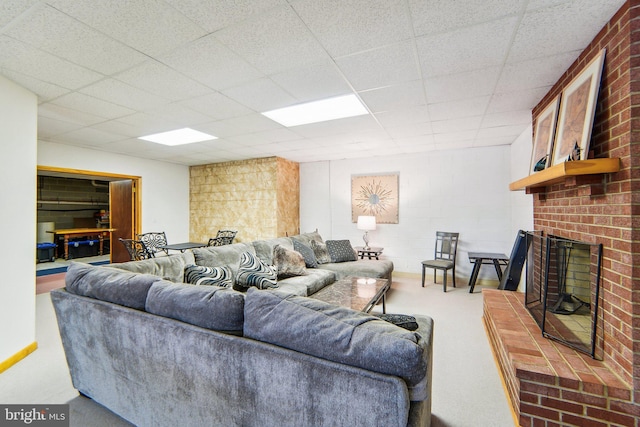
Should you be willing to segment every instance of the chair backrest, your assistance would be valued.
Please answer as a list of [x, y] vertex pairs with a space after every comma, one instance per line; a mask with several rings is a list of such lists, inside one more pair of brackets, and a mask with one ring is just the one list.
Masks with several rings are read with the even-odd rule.
[[128, 239], [119, 238], [119, 239], [128, 251], [131, 260], [134, 261], [152, 258], [155, 256], [147, 248], [144, 242], [140, 240]]
[[165, 232], [146, 232], [148, 233], [137, 234], [137, 239], [143, 242], [150, 253], [154, 254], [160, 251], [163, 251], [168, 254], [168, 250], [160, 248], [160, 246], [167, 245], [167, 241]]
[[232, 244], [235, 237], [238, 231], [228, 230], [219, 230], [216, 237], [208, 240], [208, 246], [219, 246], [228, 245]]
[[459, 233], [445, 232], [437, 231], [436, 234], [435, 255], [435, 259], [442, 259], [451, 260], [455, 262], [457, 252], [457, 248]]

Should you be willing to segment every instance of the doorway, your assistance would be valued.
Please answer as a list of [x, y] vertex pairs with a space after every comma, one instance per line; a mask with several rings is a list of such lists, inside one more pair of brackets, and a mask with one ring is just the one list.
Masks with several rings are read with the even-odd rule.
[[[101, 187], [105, 197], [97, 194], [95, 198], [85, 194], [84, 198], [89, 200], [76, 200], [84, 197], [74, 197], [63, 193], [56, 197], [52, 197], [50, 193], [43, 199], [39, 190], [37, 203], [40, 217], [40, 211], [44, 205], [66, 207], [69, 212], [83, 212], [75, 217], [61, 221], [64, 228], [109, 228], [114, 229], [111, 233], [108, 246], [109, 256], [109, 262], [121, 262], [129, 260], [129, 256], [123, 245], [119, 244], [118, 238], [132, 238], [141, 231], [141, 200], [140, 195], [141, 177], [136, 176], [93, 171], [43, 166], [37, 166], [38, 179], [52, 178], [73, 180], [75, 182], [90, 182], [92, 186]], [[71, 205], [75, 209], [68, 209]], [[58, 229], [62, 228], [54, 225]]]

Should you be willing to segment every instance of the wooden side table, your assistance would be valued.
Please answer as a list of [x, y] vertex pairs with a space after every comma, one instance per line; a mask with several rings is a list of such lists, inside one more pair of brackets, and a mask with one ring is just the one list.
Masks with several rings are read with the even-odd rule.
[[384, 248], [380, 247], [371, 247], [367, 249], [364, 248], [364, 247], [358, 246], [354, 248], [357, 252], [360, 259], [364, 259], [365, 255], [366, 257], [367, 255], [368, 259], [372, 259], [374, 256], [377, 261], [379, 259], [379, 255], [382, 254]]

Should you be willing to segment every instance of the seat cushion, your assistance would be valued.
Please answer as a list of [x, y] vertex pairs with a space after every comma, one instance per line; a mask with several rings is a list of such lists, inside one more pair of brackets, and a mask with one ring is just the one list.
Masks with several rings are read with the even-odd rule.
[[422, 262], [423, 266], [432, 268], [443, 269], [448, 269], [453, 268], [454, 264], [454, 262], [449, 260], [428, 260]]
[[180, 283], [184, 282], [184, 270], [187, 265], [195, 264], [195, 259], [192, 252], [188, 251], [184, 253], [176, 254], [143, 260], [111, 264], [108, 266], [138, 273], [151, 274], [173, 282]]

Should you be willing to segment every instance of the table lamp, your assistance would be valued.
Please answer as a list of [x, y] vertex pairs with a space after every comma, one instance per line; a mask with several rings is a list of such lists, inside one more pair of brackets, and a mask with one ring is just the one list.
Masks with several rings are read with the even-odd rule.
[[364, 249], [368, 250], [370, 249], [368, 231], [376, 229], [376, 216], [358, 216], [357, 225], [358, 230], [365, 230], [365, 235], [364, 233], [363, 239], [365, 243]]

